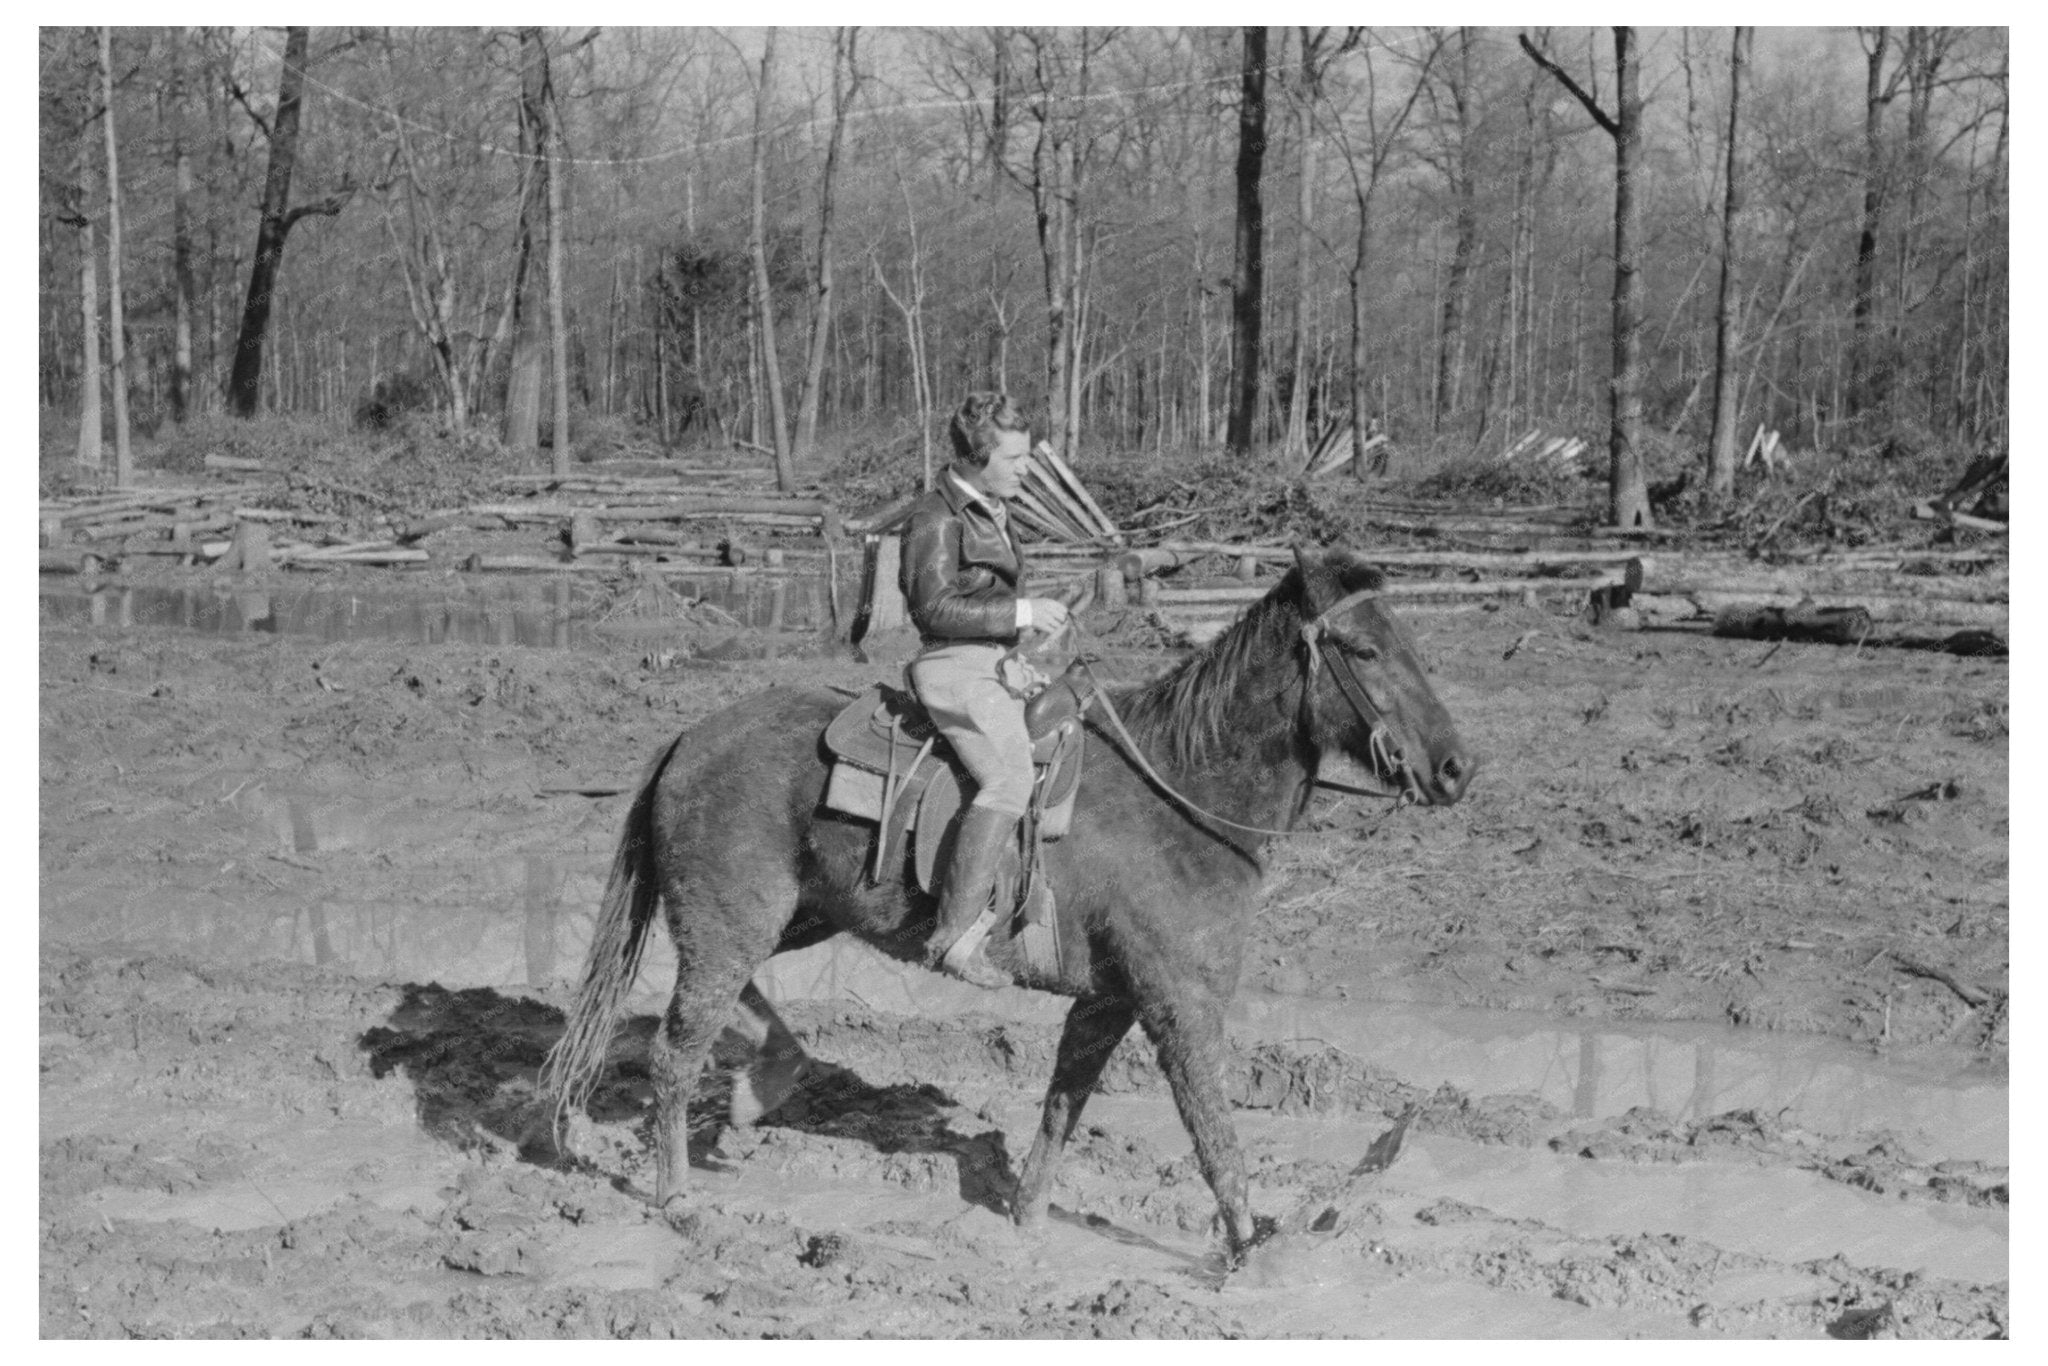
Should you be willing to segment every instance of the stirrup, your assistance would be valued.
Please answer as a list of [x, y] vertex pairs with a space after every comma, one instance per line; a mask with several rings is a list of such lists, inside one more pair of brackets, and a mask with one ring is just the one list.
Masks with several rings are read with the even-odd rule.
[[941, 958], [938, 967], [946, 974], [980, 987], [992, 989], [1013, 985], [1013, 979], [977, 953], [999, 916], [997, 909], [991, 905], [984, 909]]

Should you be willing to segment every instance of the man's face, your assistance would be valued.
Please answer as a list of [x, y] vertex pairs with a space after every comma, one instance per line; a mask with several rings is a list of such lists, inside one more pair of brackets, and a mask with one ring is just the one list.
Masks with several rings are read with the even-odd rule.
[[1021, 490], [1024, 468], [1030, 457], [1031, 447], [1028, 432], [1007, 431], [1000, 433], [986, 464], [970, 482], [986, 492], [1005, 499], [1013, 497]]

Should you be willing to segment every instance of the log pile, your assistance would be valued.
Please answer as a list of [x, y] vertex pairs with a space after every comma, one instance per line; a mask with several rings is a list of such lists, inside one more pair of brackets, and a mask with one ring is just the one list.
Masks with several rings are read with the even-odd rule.
[[[842, 518], [827, 500], [774, 494], [766, 467], [586, 466], [567, 479], [523, 474], [496, 481], [505, 498], [420, 515], [355, 518], [257, 505], [274, 485], [238, 461], [220, 482], [45, 502], [39, 506], [42, 572], [99, 574], [128, 557], [162, 556], [244, 572], [332, 570], [342, 566], [461, 569], [472, 572], [692, 573], [714, 565], [764, 575], [836, 573], [849, 550], [843, 535], [867, 532], [862, 609], [874, 630], [902, 622], [893, 537], [875, 534], [901, 520], [913, 498], [859, 520]], [[2002, 635], [2009, 630], [2009, 569], [2002, 539], [1973, 549], [1901, 545], [1826, 552], [1803, 564], [1771, 564], [1733, 552], [1664, 548], [1672, 533], [1618, 533], [1588, 525], [1579, 507], [1472, 508], [1380, 497], [1353, 509], [1374, 532], [1399, 533], [1371, 556], [1390, 576], [1386, 595], [1408, 610], [1457, 611], [1512, 605], [1583, 613], [1596, 624], [1708, 626], [1728, 634], [1831, 640], [1933, 628]], [[1025, 489], [1012, 503], [1033, 564], [1033, 587], [1078, 607], [1133, 608], [1186, 635], [1206, 634], [1266, 593], [1293, 562], [1289, 545], [1248, 539], [1173, 540], [1159, 530], [1128, 532], [1112, 521], [1059, 455], [1041, 442], [1026, 468]], [[2003, 507], [2004, 461], [1984, 460], [1923, 513], [1952, 527], [2007, 526], [1957, 509]], [[1517, 459], [1577, 459], [1569, 444], [1529, 434], [1511, 448]], [[500, 533], [494, 538], [433, 537], [456, 530]], [[1326, 443], [1308, 468], [1337, 449]]]
[[1748, 614], [1795, 613], [1817, 609], [1858, 609], [1869, 623], [2005, 629], [2009, 626], [2009, 570], [2002, 557], [1902, 550], [1887, 552], [1865, 551], [1799, 566], [1764, 566], [1727, 557], [1657, 555], [1638, 559], [1630, 606], [1646, 616], [1662, 620], [1739, 619]]
[[[1615, 625], [1717, 623], [1723, 635], [1779, 630], [1777, 638], [1839, 640], [1902, 627], [2006, 631], [2009, 624], [2009, 574], [2002, 556], [1986, 551], [1944, 551], [1902, 547], [1841, 553], [1809, 565], [1765, 565], [1730, 554], [1647, 555], [1623, 548], [1554, 546], [1507, 550], [1386, 549], [1370, 556], [1390, 577], [1384, 594], [1408, 610], [1455, 610], [1505, 603], [1583, 612], [1590, 621]], [[1100, 559], [1042, 548], [1032, 556], [1040, 574], [1055, 584], [1090, 585], [1084, 599], [1113, 606], [1133, 601], [1188, 638], [1200, 639], [1268, 592], [1294, 558], [1287, 545], [1164, 541]]]
[[[518, 496], [409, 517], [380, 515], [368, 518], [253, 506], [254, 496], [275, 487], [275, 480], [248, 481], [248, 475], [282, 474], [255, 460], [208, 456], [207, 467], [245, 477], [241, 481], [202, 488], [164, 488], [45, 503], [39, 508], [41, 569], [50, 573], [98, 573], [134, 556], [164, 556], [246, 572], [282, 567], [312, 570], [348, 565], [403, 566], [447, 565], [480, 572], [615, 568], [628, 559], [678, 562], [650, 568], [688, 570], [713, 562], [768, 572], [783, 569], [785, 557], [806, 561], [826, 556], [842, 529], [837, 510], [823, 499], [777, 496], [767, 468], [718, 468], [632, 462], [617, 474], [595, 465], [565, 479], [544, 475], [504, 475], [496, 486]], [[460, 547], [438, 553], [418, 544], [436, 532], [462, 529], [484, 532], [539, 530], [543, 540], [533, 553], [508, 553]]]

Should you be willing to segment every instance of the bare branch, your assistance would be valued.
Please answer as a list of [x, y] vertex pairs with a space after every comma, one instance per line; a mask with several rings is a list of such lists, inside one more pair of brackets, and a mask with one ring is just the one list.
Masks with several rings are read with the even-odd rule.
[[1619, 136], [1619, 126], [1615, 117], [1606, 111], [1566, 72], [1551, 58], [1532, 44], [1525, 33], [1517, 36], [1520, 46], [1534, 61], [1562, 84], [1580, 103], [1599, 126], [1611, 136]]

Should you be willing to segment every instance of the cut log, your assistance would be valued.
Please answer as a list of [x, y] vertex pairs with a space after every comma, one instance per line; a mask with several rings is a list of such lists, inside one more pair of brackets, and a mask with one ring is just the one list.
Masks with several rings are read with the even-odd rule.
[[573, 572], [579, 570], [590, 572], [600, 569], [613, 570], [616, 566], [595, 564], [579, 565], [557, 559], [523, 555], [471, 553], [460, 565], [465, 572]]
[[[1526, 593], [1562, 595], [1579, 595], [1623, 582], [1617, 572], [1594, 577], [1574, 578], [1507, 579], [1484, 582], [1401, 582], [1388, 584], [1380, 591], [1384, 597], [1399, 599], [1441, 599], [1519, 597]], [[1272, 589], [1257, 587], [1219, 587], [1211, 588], [1160, 589], [1157, 600], [1162, 605], [1245, 603], [1264, 597]]]
[[1101, 508], [1070, 467], [1048, 443], [1042, 441], [1033, 449], [1067, 486], [1068, 490], [1091, 516], [1094, 522], [1091, 530], [1112, 540], [1122, 540], [1122, 533]]
[[1868, 638], [1873, 626], [1871, 614], [1862, 607], [1767, 606], [1747, 603], [1728, 604], [1716, 611], [1712, 632], [1717, 637], [1760, 640], [1777, 640], [1856, 645]]
[[1717, 614], [1728, 608], [1775, 609], [1855, 607], [1867, 613], [1872, 621], [1883, 623], [1927, 623], [1959, 627], [1970, 626], [2005, 631], [2009, 623], [2009, 609], [2006, 605], [1955, 601], [1931, 598], [1921, 599], [1859, 595], [1850, 603], [1815, 604], [1809, 599], [1787, 595], [1696, 593], [1685, 596], [1705, 611]]
[[562, 520], [585, 512], [605, 521], [646, 520], [650, 521], [675, 520], [690, 517], [769, 515], [797, 518], [823, 518], [831, 508], [823, 500], [794, 498], [692, 496], [654, 504], [591, 505], [541, 501], [480, 504], [468, 509], [473, 514], [498, 516], [520, 521]]
[[[1359, 453], [1358, 444], [1349, 438], [1349, 435], [1325, 457], [1308, 470], [1308, 478], [1318, 479], [1334, 475], [1352, 463]], [[1383, 432], [1367, 438], [1363, 445], [1363, 451], [1369, 453], [1385, 444], [1388, 438]]]
[[39, 572], [44, 573], [88, 575], [98, 572], [103, 562], [101, 555], [92, 551], [61, 547], [39, 548]]
[[1034, 501], [1027, 502], [1021, 497], [1010, 500], [1009, 511], [1025, 528], [1058, 541], [1072, 541], [1081, 539], [1076, 531], [1053, 518], [1042, 506]]
[[298, 510], [237, 507], [231, 509], [234, 519], [261, 522], [312, 525], [340, 525], [348, 523], [351, 519], [341, 515], [316, 513]]
[[899, 529], [898, 524], [907, 519], [912, 509], [922, 495], [914, 493], [903, 497], [861, 516], [841, 519], [847, 534], [856, 535], [888, 533]]
[[208, 454], [203, 459], [203, 467], [210, 470], [218, 470], [235, 472], [264, 473], [272, 472], [273, 467], [261, 460], [213, 454]]
[[1009, 502], [1030, 501], [1041, 516], [1048, 515], [1060, 525], [1069, 528], [1076, 539], [1089, 540], [1100, 534], [1091, 524], [1088, 514], [1080, 505], [1064, 495], [1048, 478], [1033, 475], [1023, 480], [1020, 489]]
[[1098, 530], [1086, 505], [1065, 485], [1046, 458], [1051, 450], [1042, 441], [1022, 467], [1022, 483], [1044, 503], [1060, 512], [1077, 525], [1092, 532]]
[[588, 542], [575, 548], [574, 553], [579, 560], [595, 556], [684, 558], [683, 553], [672, 547], [626, 543], [613, 541]]
[[1332, 430], [1303, 463], [1299, 472], [1306, 478], [1318, 478], [1348, 464], [1353, 455], [1351, 435], [1347, 426]]
[[1869, 594], [1898, 598], [1940, 598], [1959, 602], [2004, 603], [2009, 598], [2009, 577], [2003, 573], [1968, 576], [1903, 575], [1881, 569], [1822, 565], [1772, 568], [1750, 563], [1657, 557], [1639, 557], [1630, 563], [1636, 590], [1662, 595], [1719, 594], [1859, 597]]
[[1165, 547], [1154, 547], [1127, 551], [1116, 557], [1114, 562], [1127, 580], [1135, 582], [1153, 575], [1177, 569], [1194, 557]]
[[374, 550], [356, 550], [343, 553], [306, 552], [290, 554], [283, 558], [285, 564], [296, 567], [315, 567], [344, 565], [391, 566], [431, 562], [431, 555], [425, 550], [388, 547]]
[[1938, 521], [1968, 529], [2003, 534], [2010, 532], [2008, 523], [1939, 508], [1929, 501], [1924, 500], [1913, 505], [1912, 516], [1918, 520]]

